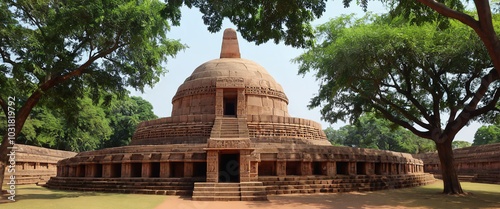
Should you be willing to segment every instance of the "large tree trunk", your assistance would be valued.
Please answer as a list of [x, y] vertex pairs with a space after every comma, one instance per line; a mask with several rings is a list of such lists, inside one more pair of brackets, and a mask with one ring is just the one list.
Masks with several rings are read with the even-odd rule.
[[[33, 93], [23, 105], [20, 110], [16, 113], [15, 124], [14, 129], [15, 127], [14, 143], [17, 138], [23, 127], [30, 113], [33, 108], [38, 102], [42, 95], [41, 91], [37, 91]], [[4, 184], [5, 170], [9, 163], [9, 158], [8, 154], [12, 151], [16, 150], [8, 148], [14, 146], [9, 142], [11, 141], [8, 137], [8, 133], [7, 133], [3, 138], [3, 140], [0, 145], [0, 190], [3, 188]], [[0, 198], [6, 198], [0, 194]]]
[[436, 143], [436, 145], [440, 161], [440, 165], [444, 187], [443, 194], [462, 194], [464, 193], [459, 182], [457, 173], [457, 169], [452, 149], [452, 140], [446, 140], [442, 143]]
[[6, 134], [4, 138], [3, 136], [3, 140], [0, 146], [0, 199], [4, 198], [3, 194], [4, 190], [3, 190], [5, 173], [6, 167], [8, 160], [7, 156], [8, 152], [8, 150], [7, 148], [9, 144], [8, 143], [8, 139]]

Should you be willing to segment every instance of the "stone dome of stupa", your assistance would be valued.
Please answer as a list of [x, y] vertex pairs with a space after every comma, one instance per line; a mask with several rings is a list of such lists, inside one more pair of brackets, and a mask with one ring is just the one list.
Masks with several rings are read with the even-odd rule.
[[250, 60], [241, 58], [236, 33], [234, 29], [225, 29], [224, 34], [220, 58], [209, 61], [202, 64], [198, 67], [193, 72], [178, 89], [172, 101], [173, 105], [172, 116], [182, 115], [205, 114], [215, 114], [215, 98], [216, 88], [222, 84], [225, 90], [223, 94], [230, 100], [231, 96], [235, 98], [236, 92], [230, 89], [245, 88], [246, 100], [247, 114], [258, 115], [266, 115], [289, 116], [287, 111], [288, 99], [285, 94], [281, 85], [277, 83], [267, 70], [257, 63]]

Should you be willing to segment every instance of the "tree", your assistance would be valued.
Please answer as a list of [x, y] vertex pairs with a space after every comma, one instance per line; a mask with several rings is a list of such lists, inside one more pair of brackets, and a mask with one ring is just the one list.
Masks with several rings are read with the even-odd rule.
[[398, 126], [394, 126], [394, 124], [387, 120], [382, 118], [377, 118], [372, 114], [368, 113], [363, 115], [352, 125], [347, 125], [339, 128], [339, 130], [335, 130], [330, 127], [324, 130], [328, 140], [334, 145], [341, 146], [359, 147], [410, 153], [414, 154], [433, 151], [436, 150], [432, 142], [426, 139], [420, 138], [409, 131]]
[[478, 129], [474, 136], [473, 146], [489, 144], [494, 143], [500, 143], [500, 126], [496, 125], [491, 125], [487, 126], [483, 126]]
[[452, 149], [462, 148], [469, 147], [472, 145], [470, 142], [464, 141], [453, 141], [452, 144]]
[[314, 69], [317, 77], [321, 82], [319, 93], [312, 99], [310, 107], [324, 106], [321, 111], [324, 119], [332, 123], [340, 119], [348, 119], [355, 120], [360, 114], [374, 110], [376, 116], [385, 118], [409, 130], [417, 136], [435, 141], [443, 173], [444, 193], [463, 193], [456, 172], [452, 149], [452, 142], [459, 130], [478, 116], [494, 110], [500, 96], [499, 76], [497, 70], [491, 67], [492, 63], [482, 42], [470, 29], [454, 21], [445, 29], [436, 26], [437, 23], [425, 23], [419, 26], [408, 24], [404, 18], [372, 18], [368, 16], [355, 21], [351, 16], [345, 16], [331, 21], [319, 27], [317, 44], [295, 60], [300, 63], [300, 73], [306, 73]]
[[231, 22], [237, 26], [241, 36], [247, 40], [260, 44], [272, 40], [276, 43], [283, 41], [286, 45], [290, 45], [296, 47], [303, 47], [311, 44], [310, 40], [314, 35], [313, 29], [310, 23], [315, 18], [319, 18], [325, 10], [326, 4], [326, 0], [264, 0], [243, 1], [227, 0], [184, 0], [185, 3], [189, 8], [196, 7], [203, 13], [203, 21], [207, 25], [210, 32], [216, 32], [221, 30], [223, 19], [228, 18]]
[[106, 111], [106, 116], [109, 120], [111, 126], [113, 130], [109, 140], [105, 143], [105, 147], [114, 147], [128, 145], [131, 140], [132, 136], [136, 129], [138, 123], [142, 121], [150, 120], [158, 118], [152, 111], [153, 107], [149, 102], [145, 100], [140, 97], [128, 97], [128, 95], [125, 99], [115, 102], [114, 101]]
[[[63, 106], [71, 113], [78, 108], [76, 100], [82, 97], [84, 89], [90, 89], [93, 101], [99, 101], [99, 95], [106, 95], [104, 100], [109, 103], [113, 94], [124, 95], [125, 87], [129, 86], [142, 91], [145, 85], [153, 86], [165, 71], [161, 65], [166, 62], [168, 56], [172, 56], [185, 47], [177, 41], [168, 39], [166, 35], [171, 23], [175, 25], [179, 23], [181, 1], [164, 4], [156, 0], [138, 1], [119, 0], [115, 1], [102, 1], [80, 0], [76, 1], [46, 0], [38, 1], [22, 0], [18, 1], [2, 0], [0, 4], [0, 72], [0, 104], [7, 118], [10, 112], [15, 113], [15, 125], [7, 130], [15, 136], [5, 135], [0, 146], [0, 171], [4, 171], [8, 158], [7, 153], [23, 127], [31, 111], [39, 102], [57, 106]], [[0, 172], [0, 186], [3, 182], [4, 172]]]
[[[16, 143], [22, 144], [26, 144], [43, 147], [73, 151], [77, 152], [93, 150], [103, 147], [103, 143], [109, 140], [110, 136], [112, 130], [103, 109], [99, 105], [94, 105], [89, 97], [85, 96], [77, 101], [76, 107], [80, 110], [74, 112], [69, 118], [64, 116], [59, 109], [51, 109], [43, 105], [39, 105], [32, 109], [30, 116], [27, 119], [22, 130], [16, 140]], [[3, 122], [0, 126], [2, 135], [4, 135], [8, 125]], [[6, 121], [1, 115], [2, 121]]]
[[[26, 144], [48, 148], [78, 152], [94, 150], [104, 148], [128, 145], [135, 130], [138, 122], [155, 119], [158, 117], [152, 112], [153, 108], [151, 104], [139, 97], [130, 97], [126, 95], [122, 98], [114, 98], [109, 105], [105, 106], [102, 104], [93, 104], [87, 93], [83, 98], [79, 99], [76, 105], [80, 111], [75, 111], [68, 117], [63, 114], [64, 108], [50, 108], [45, 105], [38, 105], [33, 109], [15, 143], [22, 144]], [[0, 114], [0, 135], [5, 135], [7, 128], [6, 117]]]
[[[226, 17], [237, 26], [243, 38], [250, 41], [254, 41], [258, 44], [273, 40], [277, 43], [283, 40], [286, 45], [297, 47], [309, 46], [313, 43], [310, 39], [314, 37], [310, 22], [316, 18], [321, 17], [326, 8], [326, 0], [268, 0], [264, 1], [260, 0], [250, 1], [218, 0], [185, 0], [186, 5], [198, 7], [204, 15], [203, 19], [209, 31], [213, 32], [221, 30], [222, 20]], [[403, 15], [408, 18], [413, 15], [415, 23], [439, 21], [441, 26], [450, 24], [444, 17], [457, 20], [473, 29], [485, 46], [496, 70], [500, 75], [500, 42], [495, 31], [496, 27], [492, 17], [492, 11], [499, 12], [500, 4], [497, 0], [492, 1], [494, 7], [492, 8], [489, 0], [474, 0], [476, 13], [468, 13], [464, 11], [465, 7], [460, 0], [453, 0], [449, 1], [439, 0], [380, 0], [391, 8], [391, 13], [395, 16]], [[363, 0], [355, 2], [366, 10], [368, 4], [368, 0]], [[353, 0], [343, 0], [344, 6], [348, 8]]]

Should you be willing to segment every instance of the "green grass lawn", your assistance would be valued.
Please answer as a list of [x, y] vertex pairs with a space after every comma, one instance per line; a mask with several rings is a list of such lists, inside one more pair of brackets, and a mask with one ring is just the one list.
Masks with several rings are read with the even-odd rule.
[[117, 208], [122, 209], [152, 209], [170, 196], [152, 195], [130, 194], [91, 192], [52, 190], [44, 187], [33, 185], [21, 185], [16, 187], [16, 202], [14, 203], [1, 204], [0, 208], [5, 209], [89, 209], [96, 209], [100, 208], [107, 209]]
[[[463, 190], [469, 193], [468, 195], [445, 195], [441, 194], [442, 188], [442, 181], [438, 181], [437, 183], [420, 187], [369, 192], [359, 192], [332, 194], [304, 195], [292, 195], [270, 196], [270, 202], [251, 203], [252, 208], [277, 208], [287, 208], [293, 204], [300, 203], [316, 202], [324, 208], [330, 208], [336, 205], [336, 208], [444, 208], [500, 208], [500, 185], [462, 182]], [[87, 192], [52, 190], [34, 185], [17, 186], [17, 194], [15, 203], [0, 204], [0, 208], [5, 209], [57, 209], [61, 208], [68, 209], [98, 209], [102, 208], [111, 209], [115, 208], [124, 209], [150, 209], [154, 208], [172, 196], [151, 195]]]

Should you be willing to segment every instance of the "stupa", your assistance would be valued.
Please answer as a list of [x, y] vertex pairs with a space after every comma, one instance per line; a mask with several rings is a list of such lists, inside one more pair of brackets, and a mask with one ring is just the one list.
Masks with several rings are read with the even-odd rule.
[[59, 189], [178, 195], [192, 195], [193, 200], [266, 200], [269, 194], [363, 191], [423, 185], [434, 181], [432, 175], [423, 172], [423, 161], [413, 158], [410, 154], [358, 148], [331, 146], [319, 124], [310, 120], [290, 116], [287, 107], [289, 101], [282, 88], [264, 68], [253, 61], [241, 58], [235, 29], [225, 29], [220, 58], [206, 62], [196, 68], [179, 88], [172, 101], [173, 107], [171, 117], [141, 122], [138, 126], [130, 145], [80, 153], [74, 157], [59, 161], [57, 177], [52, 177], [46, 186]]

